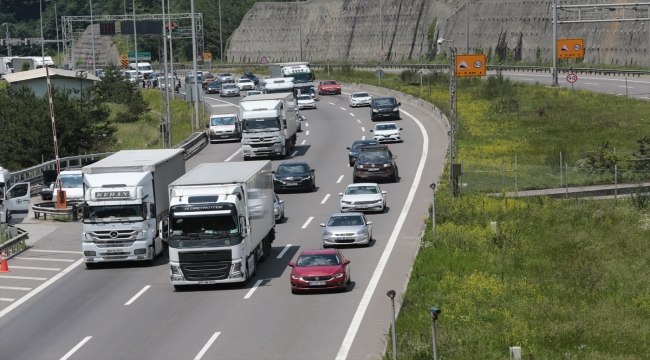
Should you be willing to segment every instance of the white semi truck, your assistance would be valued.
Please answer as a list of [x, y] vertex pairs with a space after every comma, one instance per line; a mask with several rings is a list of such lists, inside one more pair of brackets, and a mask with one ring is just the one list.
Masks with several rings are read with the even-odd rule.
[[242, 126], [242, 154], [244, 161], [257, 157], [279, 156], [283, 158], [290, 156], [295, 148], [297, 137], [296, 119], [297, 113], [297, 108], [292, 92], [283, 94], [264, 94], [248, 96], [240, 101], [240, 119]]
[[163, 248], [162, 240], [158, 233], [158, 224], [167, 214], [169, 207], [168, 185], [185, 173], [184, 149], [162, 149], [160, 150], [126, 150], [120, 151], [95, 163], [82, 168], [85, 203], [83, 221], [82, 248], [86, 266], [91, 269], [96, 263], [119, 261], [148, 261], [152, 263], [156, 256], [162, 252]]
[[288, 63], [278, 63], [269, 65], [270, 76], [274, 78], [293, 78], [294, 88], [296, 89], [300, 89], [302, 93], [306, 93], [314, 87], [314, 81], [315, 77], [308, 62], [290, 62]]
[[200, 285], [222, 283], [245, 282], [256, 273], [258, 261], [263, 261], [270, 255], [271, 244], [275, 238], [275, 224], [271, 161], [206, 163], [200, 165], [169, 185], [169, 217], [160, 223], [160, 232], [169, 244], [170, 281], [178, 291], [185, 285]]

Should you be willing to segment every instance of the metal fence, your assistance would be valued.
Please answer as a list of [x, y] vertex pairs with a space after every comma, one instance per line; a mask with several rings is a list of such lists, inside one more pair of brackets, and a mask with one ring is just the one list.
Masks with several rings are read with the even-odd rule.
[[0, 251], [5, 250], [7, 257], [11, 257], [17, 254], [26, 249], [27, 246], [25, 242], [28, 238], [28, 233], [23, 230], [10, 225], [6, 229], [2, 229], [3, 235], [1, 240], [7, 240], [0, 243]]

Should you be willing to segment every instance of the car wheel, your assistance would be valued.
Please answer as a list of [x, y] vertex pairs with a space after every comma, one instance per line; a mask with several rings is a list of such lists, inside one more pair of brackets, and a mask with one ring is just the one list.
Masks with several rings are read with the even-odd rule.
[[349, 166], [352, 167], [354, 166], [354, 162], [350, 161], [349, 162]]
[[316, 189], [315, 183], [316, 182], [312, 183], [311, 190], [309, 191], [313, 192], [317, 190]]
[[87, 262], [85, 263], [86, 269], [93, 270], [91, 269], [96, 269], [96, 265], [98, 264], [94, 263], [91, 263]]
[[397, 170], [395, 170], [395, 171], [392, 176], [391, 175], [390, 181], [395, 183], [395, 181], [396, 183], [398, 178], [397, 174]]
[[357, 183], [358, 182], [358, 178], [355, 176], [353, 176], [353, 183]]
[[295, 295], [295, 294], [299, 294], [298, 293], [296, 290], [292, 289], [291, 288], [291, 293]]

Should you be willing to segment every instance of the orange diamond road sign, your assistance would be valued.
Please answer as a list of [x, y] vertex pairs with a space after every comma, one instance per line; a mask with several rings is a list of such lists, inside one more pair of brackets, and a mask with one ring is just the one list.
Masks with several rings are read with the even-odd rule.
[[557, 53], [559, 59], [566, 58], [584, 58], [584, 39], [557, 39]]
[[128, 54], [121, 54], [120, 56], [121, 64], [123, 68], [128, 68], [129, 63]]
[[265, 56], [263, 56], [260, 61], [260, 64], [269, 64], [269, 62]]
[[456, 55], [456, 62], [455, 66], [456, 76], [461, 77], [486, 76], [486, 54], [474, 54], [470, 55]]

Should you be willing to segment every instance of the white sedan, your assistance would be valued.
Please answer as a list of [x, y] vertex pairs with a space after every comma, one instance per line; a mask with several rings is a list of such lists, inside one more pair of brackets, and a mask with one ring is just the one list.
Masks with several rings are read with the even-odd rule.
[[308, 108], [312, 109], [316, 109], [316, 103], [314, 99], [309, 95], [298, 95], [297, 100], [299, 109], [308, 109]]
[[245, 90], [253, 90], [255, 89], [255, 85], [253, 81], [249, 79], [239, 79], [236, 84], [236, 85], [240, 91]]
[[344, 193], [338, 193], [342, 197], [340, 201], [340, 208], [341, 212], [358, 211], [374, 211], [383, 212], [386, 206], [386, 191], [382, 191], [376, 183], [358, 183], [348, 185]]
[[372, 98], [367, 92], [356, 92], [352, 94], [351, 93], [349, 100], [349, 106], [351, 107], [364, 106], [370, 106], [370, 105]]
[[400, 131], [404, 128], [398, 128], [395, 123], [384, 123], [376, 125], [374, 130], [369, 131], [374, 133], [373, 138], [380, 143], [385, 142], [403, 142]]

